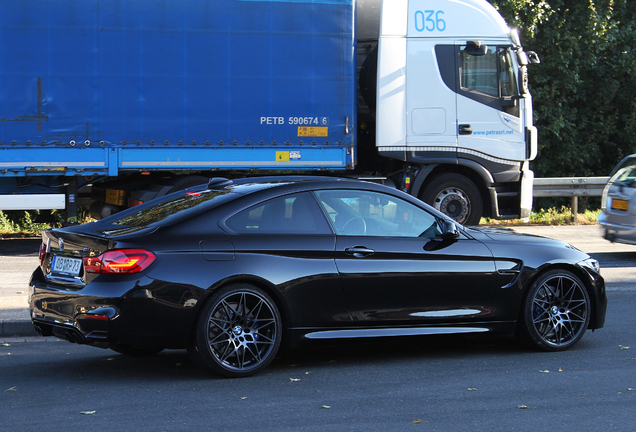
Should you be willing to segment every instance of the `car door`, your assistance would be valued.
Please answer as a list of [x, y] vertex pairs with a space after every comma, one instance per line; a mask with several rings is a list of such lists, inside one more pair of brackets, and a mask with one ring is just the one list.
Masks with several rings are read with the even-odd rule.
[[234, 247], [235, 260], [223, 262], [223, 269], [230, 275], [240, 274], [242, 279], [251, 279], [276, 286], [286, 307], [283, 313], [291, 327], [301, 328], [329, 326], [351, 319], [343, 294], [334, 260], [334, 235], [320, 208], [311, 194], [306, 192], [276, 197], [247, 208], [222, 221], [224, 228], [233, 234], [229, 239]]
[[491, 253], [485, 245], [463, 234], [457, 239], [442, 239], [440, 221], [434, 214], [399, 197], [382, 193], [360, 190], [326, 190], [316, 192], [319, 201], [327, 213], [336, 233], [336, 263], [350, 311], [354, 320], [370, 324], [403, 325], [486, 321], [492, 312], [495, 281], [495, 264]]

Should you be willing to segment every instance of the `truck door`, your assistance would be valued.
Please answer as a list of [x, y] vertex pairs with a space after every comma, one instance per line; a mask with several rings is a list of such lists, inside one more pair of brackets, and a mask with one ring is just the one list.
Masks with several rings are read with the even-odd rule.
[[457, 112], [457, 126], [459, 157], [470, 155], [481, 157], [488, 156], [509, 161], [526, 161], [525, 125], [523, 123], [524, 101], [519, 96], [518, 82], [516, 73], [518, 69], [515, 54], [510, 47], [483, 42], [469, 43], [463, 41], [456, 43], [456, 51], [458, 71]]
[[[436, 46], [445, 44], [446, 40], [434, 38], [409, 38], [407, 42], [406, 83], [407, 91], [407, 141], [410, 146], [426, 146], [428, 157], [451, 159], [447, 162], [455, 163], [457, 144], [456, 102], [456, 73], [456, 61], [452, 50], [437, 50]], [[446, 80], [450, 82], [445, 85]]]

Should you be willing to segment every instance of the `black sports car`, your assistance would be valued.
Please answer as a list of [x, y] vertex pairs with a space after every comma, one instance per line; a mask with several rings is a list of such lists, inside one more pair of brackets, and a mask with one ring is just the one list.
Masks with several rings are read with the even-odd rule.
[[53, 335], [77, 343], [93, 345], [132, 355], [150, 355], [167, 348], [187, 348], [195, 361], [221, 375], [233, 377], [248, 376], [266, 368], [283, 342], [291, 346], [314, 340], [482, 332], [517, 333], [522, 340], [539, 349], [554, 351], [571, 347], [589, 330], [603, 327], [607, 303], [605, 288], [596, 260], [563, 242], [501, 230], [462, 227], [412, 196], [378, 184], [349, 179], [306, 176], [231, 180], [214, 178], [208, 184], [168, 195], [91, 224], [43, 231], [40, 264], [31, 277], [29, 302], [34, 326], [44, 336]]

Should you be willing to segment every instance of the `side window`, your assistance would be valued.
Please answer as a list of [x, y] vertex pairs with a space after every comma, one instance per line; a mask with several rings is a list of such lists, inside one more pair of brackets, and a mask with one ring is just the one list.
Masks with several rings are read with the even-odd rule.
[[512, 58], [513, 53], [509, 47], [503, 47], [489, 46], [485, 55], [469, 55], [466, 46], [459, 48], [460, 64], [459, 80], [461, 93], [465, 96], [506, 112], [519, 118], [520, 113], [518, 105], [514, 101], [513, 97], [519, 95], [515, 70], [515, 64]]
[[436, 218], [431, 214], [420, 208], [408, 202], [390, 195], [370, 191], [352, 190], [327, 190], [315, 192], [328, 217], [337, 235], [364, 236], [405, 237], [435, 237], [441, 234]]
[[226, 222], [226, 226], [236, 233], [248, 234], [333, 234], [314, 198], [309, 193], [302, 193], [272, 199], [266, 202], [244, 210], [230, 218]]
[[468, 54], [464, 46], [460, 50], [461, 65], [460, 84], [463, 89], [475, 91], [499, 98], [497, 56], [497, 51], [496, 47], [489, 47], [485, 55], [477, 56]]

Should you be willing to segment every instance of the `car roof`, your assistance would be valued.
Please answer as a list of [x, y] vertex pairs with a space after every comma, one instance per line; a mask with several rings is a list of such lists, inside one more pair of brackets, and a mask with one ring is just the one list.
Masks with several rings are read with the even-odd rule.
[[[390, 194], [419, 205], [424, 204], [416, 198], [397, 189], [372, 182], [351, 178], [306, 175], [308, 176], [275, 176], [242, 178], [229, 180], [225, 178], [213, 178], [207, 183], [180, 191], [152, 200], [137, 207], [133, 207], [96, 222], [92, 227], [84, 229], [102, 235], [124, 235], [153, 227], [171, 225], [198, 215], [220, 205], [234, 201], [238, 203], [244, 198], [260, 202], [277, 196], [318, 189], [350, 189], [367, 190]], [[178, 201], [179, 212], [169, 213], [163, 209], [174, 205]], [[441, 218], [445, 216], [432, 208], [428, 209]], [[158, 211], [151, 211], [156, 206]], [[151, 216], [156, 213], [157, 219]], [[183, 201], [187, 194], [187, 201]], [[136, 225], [137, 229], [130, 229]], [[191, 200], [191, 205], [186, 203]]]

